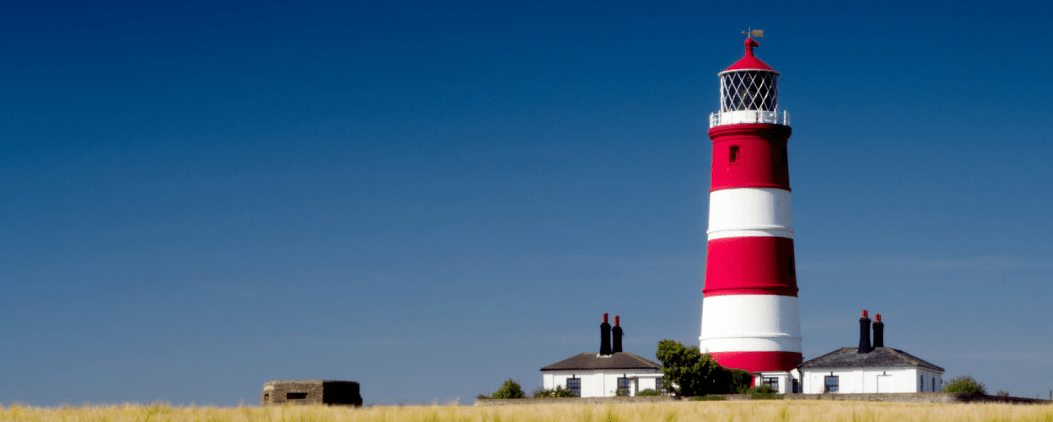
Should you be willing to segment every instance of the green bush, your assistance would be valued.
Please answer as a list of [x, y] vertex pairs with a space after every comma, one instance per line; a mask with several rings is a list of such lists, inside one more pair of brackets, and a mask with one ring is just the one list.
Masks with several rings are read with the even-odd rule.
[[702, 354], [697, 346], [686, 347], [679, 343], [671, 340], [663, 340], [658, 343], [656, 357], [663, 365], [663, 375], [666, 381], [666, 388], [668, 392], [679, 397], [696, 397], [711, 394], [743, 394], [749, 389], [754, 377], [748, 370], [726, 368], [720, 365], [707, 354]]
[[774, 389], [767, 385], [761, 385], [759, 386], [753, 386], [747, 389], [745, 393], [754, 394], [764, 394], [777, 393]]
[[652, 389], [647, 389], [637, 392], [636, 396], [658, 396], [662, 395], [662, 393], [656, 390]]
[[945, 385], [942, 391], [948, 393], [963, 393], [975, 395], [986, 395], [987, 393], [984, 384], [976, 380], [970, 376], [961, 376], [950, 381]]
[[745, 392], [745, 394], [749, 394], [751, 398], [756, 400], [761, 399], [779, 399], [780, 397], [774, 389], [769, 386], [765, 385], [749, 387]]
[[731, 391], [737, 394], [745, 394], [750, 387], [754, 376], [748, 371], [741, 369], [730, 369], [731, 377]]
[[564, 389], [560, 386], [557, 385], [556, 390], [548, 390], [541, 388], [534, 390], [531, 397], [538, 398], [554, 398], [577, 397], [568, 389]]
[[687, 397], [700, 396], [708, 394], [720, 394], [730, 392], [732, 374], [728, 369], [721, 366], [707, 354], [702, 354], [697, 346], [687, 347], [678, 342], [671, 340], [663, 340], [658, 343], [656, 357], [662, 364], [662, 370], [668, 391], [679, 397]]
[[511, 379], [505, 380], [500, 388], [491, 395], [491, 398], [496, 399], [513, 399], [524, 398], [525, 394], [518, 383]]

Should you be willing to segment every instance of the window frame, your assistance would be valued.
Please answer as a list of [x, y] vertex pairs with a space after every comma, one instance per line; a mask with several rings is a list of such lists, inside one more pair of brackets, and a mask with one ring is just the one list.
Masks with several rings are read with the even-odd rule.
[[[824, 393], [839, 393], [839, 376], [833, 375], [828, 375], [824, 377]], [[833, 387], [833, 389], [830, 388]]]
[[615, 394], [618, 395], [618, 393], [624, 390], [625, 395], [628, 396], [632, 394], [632, 386], [631, 379], [625, 376], [617, 378], [617, 382], [616, 387]]
[[[581, 397], [581, 379], [575, 376], [566, 379], [566, 387], [569, 392], [576, 397]], [[575, 386], [571, 386], [572, 381], [574, 382]]]
[[779, 377], [763, 377], [760, 385], [765, 385], [771, 387], [775, 392], [779, 392]]

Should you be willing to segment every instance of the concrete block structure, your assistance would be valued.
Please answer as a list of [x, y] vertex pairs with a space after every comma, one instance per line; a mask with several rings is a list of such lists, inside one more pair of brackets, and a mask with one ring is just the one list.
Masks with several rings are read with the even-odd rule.
[[352, 381], [320, 380], [289, 380], [285, 381], [273, 381], [265, 383], [261, 397], [261, 405], [308, 404], [362, 406], [359, 383]]

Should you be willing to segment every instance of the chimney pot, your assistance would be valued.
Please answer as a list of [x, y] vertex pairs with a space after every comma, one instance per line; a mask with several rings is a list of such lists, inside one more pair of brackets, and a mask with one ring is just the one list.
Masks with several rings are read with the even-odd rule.
[[614, 326], [617, 327], [619, 326], [619, 322], [620, 316], [618, 316], [616, 315], [614, 319], [615, 321]]
[[871, 321], [867, 316], [867, 311], [863, 309], [863, 316], [859, 319], [860, 327], [860, 338], [857, 353], [869, 353], [872, 349], [870, 338]]
[[619, 316], [615, 315], [615, 325], [612, 331], [613, 341], [612, 349], [612, 353], [617, 353], [622, 352], [622, 341], [623, 331], [619, 324]]
[[868, 318], [868, 311], [864, 309], [863, 311], [862, 309], [862, 314], [861, 318]]
[[884, 325], [881, 321], [881, 317], [880, 314], [875, 314], [876, 321], [873, 325], [873, 348], [884, 347], [883, 340], [883, 329]]
[[603, 323], [601, 325], [601, 338], [600, 355], [610, 355], [612, 351], [611, 344], [611, 326], [608, 322], [608, 314], [604, 313]]

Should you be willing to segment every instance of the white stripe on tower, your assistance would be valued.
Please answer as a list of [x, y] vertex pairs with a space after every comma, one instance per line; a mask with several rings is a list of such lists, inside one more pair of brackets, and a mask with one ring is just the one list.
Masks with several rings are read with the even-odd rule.
[[774, 188], [738, 188], [718, 190], [710, 193], [708, 240], [732, 237], [759, 236], [770, 236], [792, 238], [790, 191]]
[[760, 351], [764, 352], [801, 351], [801, 340], [798, 313], [798, 302], [796, 297], [776, 295], [725, 295], [706, 298], [703, 306], [702, 329], [707, 335], [703, 352], [713, 353], [722, 352]]

